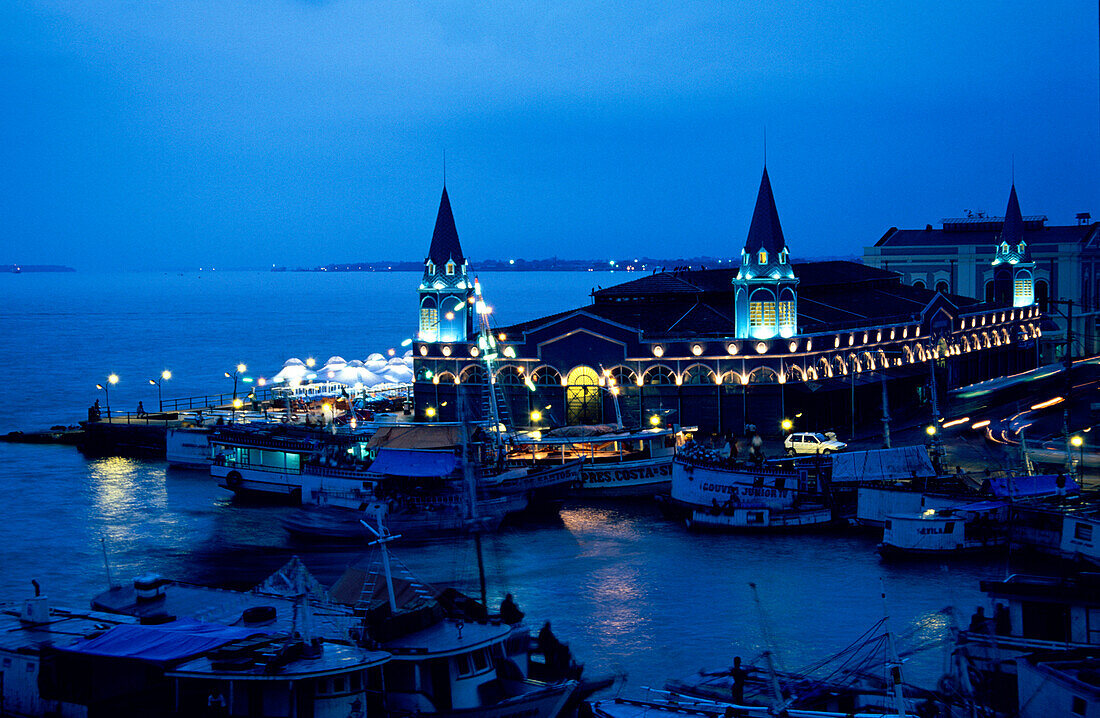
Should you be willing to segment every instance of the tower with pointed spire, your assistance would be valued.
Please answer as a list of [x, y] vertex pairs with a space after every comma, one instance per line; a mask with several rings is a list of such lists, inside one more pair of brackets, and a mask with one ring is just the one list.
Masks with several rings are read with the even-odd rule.
[[462, 251], [447, 191], [444, 185], [440, 204], [419, 290], [419, 307], [420, 311], [418, 339], [423, 342], [446, 342], [463, 341], [472, 333], [473, 319], [473, 284], [467, 275], [467, 262]]
[[1035, 300], [1034, 285], [1034, 276], [1035, 264], [1031, 258], [1030, 248], [1024, 238], [1024, 224], [1015, 188], [1013, 182], [998, 245], [995, 250], [993, 285], [994, 302], [1007, 305], [1011, 302], [1013, 307], [1024, 307], [1033, 305]]
[[742, 252], [740, 268], [732, 281], [734, 288], [736, 337], [766, 340], [777, 336], [790, 337], [797, 333], [797, 280], [789, 259], [789, 254], [779, 220], [767, 170], [765, 166], [747, 239]]

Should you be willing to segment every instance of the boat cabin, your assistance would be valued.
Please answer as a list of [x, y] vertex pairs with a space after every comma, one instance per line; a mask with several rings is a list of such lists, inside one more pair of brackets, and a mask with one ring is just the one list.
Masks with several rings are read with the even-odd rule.
[[1005, 545], [1007, 530], [1006, 522], [1009, 503], [1001, 501], [985, 501], [938, 509], [930, 508], [918, 513], [889, 515], [885, 521], [883, 539], [880, 550], [884, 555], [899, 554], [939, 554], [987, 549]]

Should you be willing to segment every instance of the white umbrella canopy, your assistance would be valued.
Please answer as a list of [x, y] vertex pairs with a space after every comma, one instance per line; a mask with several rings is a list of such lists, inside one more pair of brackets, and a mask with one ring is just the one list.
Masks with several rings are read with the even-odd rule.
[[322, 382], [327, 381], [337, 381], [336, 377], [347, 365], [346, 360], [339, 356], [331, 356], [317, 372], [317, 379]]
[[371, 354], [364, 363], [364, 366], [369, 370], [376, 373], [384, 370], [387, 365], [386, 359], [380, 354]]
[[286, 361], [281, 369], [271, 380], [277, 383], [281, 382], [302, 381], [307, 374], [312, 372], [300, 359], [292, 358]]
[[384, 355], [380, 353], [372, 353], [367, 357], [366, 362], [382, 361], [382, 362], [386, 361]]

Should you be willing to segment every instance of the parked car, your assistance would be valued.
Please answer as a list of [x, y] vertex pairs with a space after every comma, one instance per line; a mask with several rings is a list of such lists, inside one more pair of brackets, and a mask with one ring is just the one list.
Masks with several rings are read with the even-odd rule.
[[793, 433], [787, 436], [783, 443], [788, 455], [807, 454], [830, 454], [846, 449], [846, 443], [838, 441], [831, 431], [827, 436], [820, 433]]

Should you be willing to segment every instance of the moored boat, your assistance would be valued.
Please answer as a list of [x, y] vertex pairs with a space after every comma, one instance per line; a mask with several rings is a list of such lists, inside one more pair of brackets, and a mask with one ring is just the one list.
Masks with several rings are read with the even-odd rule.
[[670, 512], [682, 519], [687, 527], [750, 531], [822, 527], [833, 522], [833, 513], [817, 481], [805, 469], [793, 471], [741, 462], [717, 461], [690, 454], [681, 454], [674, 458], [670, 502]]
[[669, 490], [672, 472], [672, 460], [678, 446], [683, 443], [686, 430], [676, 427], [657, 427], [631, 430], [611, 425], [567, 426], [545, 431], [518, 432], [506, 459], [509, 464], [542, 466], [582, 461], [579, 479], [572, 491], [577, 496], [652, 496]]
[[884, 557], [894, 558], [955, 555], [965, 553], [988, 552], [1006, 547], [1008, 538], [1007, 520], [1010, 504], [1004, 501], [982, 501], [958, 505], [949, 508], [929, 509], [917, 514], [891, 514], [886, 519], [882, 541], [878, 546], [879, 553]]

